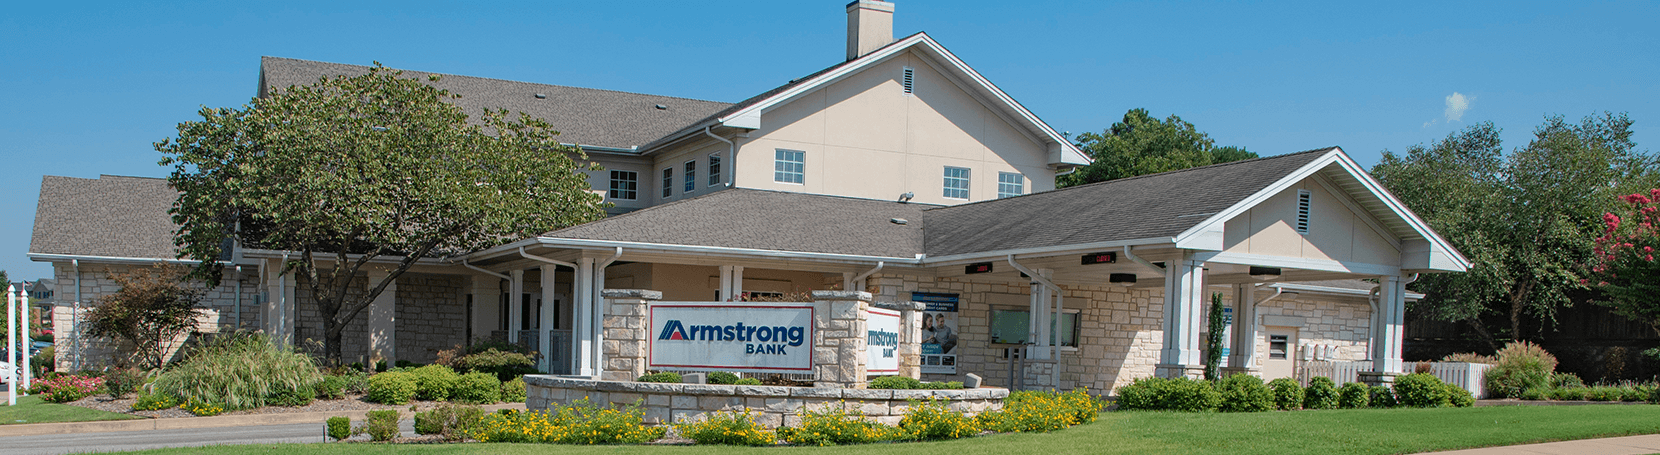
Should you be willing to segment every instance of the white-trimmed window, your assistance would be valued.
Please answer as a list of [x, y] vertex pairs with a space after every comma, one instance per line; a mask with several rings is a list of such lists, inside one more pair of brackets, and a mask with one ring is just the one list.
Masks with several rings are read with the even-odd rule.
[[611, 199], [626, 200], [637, 200], [638, 173], [633, 171], [610, 170], [610, 181], [608, 197]]
[[667, 198], [672, 196], [673, 184], [673, 176], [674, 168], [671, 167], [662, 169], [662, 197]]
[[[1031, 319], [1029, 311], [1022, 309], [993, 307], [991, 317], [991, 342], [995, 344], [1027, 344], [1030, 336]], [[1078, 347], [1079, 313], [1076, 309], [1065, 309], [1058, 320], [1051, 318], [1050, 345], [1058, 344], [1063, 347]]]
[[684, 163], [683, 193], [689, 193], [693, 192], [695, 188], [697, 164], [695, 160], [691, 160]]
[[722, 183], [722, 171], [721, 154], [711, 154], [707, 157], [708, 167], [708, 186], [715, 186]]
[[800, 184], [804, 183], [804, 152], [800, 151], [781, 149], [777, 149], [775, 157], [775, 182]]
[[1002, 172], [998, 172], [998, 198], [1004, 198], [1024, 195], [1024, 176], [1018, 173]]
[[969, 199], [970, 189], [970, 169], [966, 168], [952, 167], [948, 166], [944, 168], [943, 195], [945, 198], [956, 199]]

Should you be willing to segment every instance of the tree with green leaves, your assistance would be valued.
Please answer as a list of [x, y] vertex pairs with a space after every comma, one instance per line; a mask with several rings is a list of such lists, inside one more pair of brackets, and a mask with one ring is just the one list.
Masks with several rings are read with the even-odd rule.
[[[169, 182], [182, 193], [170, 213], [180, 227], [174, 241], [181, 246], [181, 257], [201, 261], [196, 275], [214, 282], [231, 241], [246, 247], [298, 252], [281, 273], [295, 273], [312, 292], [323, 318], [324, 355], [331, 361], [340, 361], [342, 332], [383, 290], [420, 259], [460, 254], [604, 217], [604, 201], [590, 190], [578, 159], [587, 159], [578, 148], [559, 144], [549, 123], [526, 115], [510, 116], [507, 110], [486, 110], [471, 117], [449, 101], [460, 96], [377, 64], [364, 76], [324, 78], [311, 85], [292, 87], [252, 101], [252, 107], [200, 110], [201, 120], [180, 123], [177, 137], [155, 144], [173, 170]], [[385, 279], [367, 283], [366, 292], [354, 292], [354, 280], [372, 269], [386, 272]]]
[[[130, 358], [143, 368], [160, 368], [165, 362], [167, 354], [178, 338], [194, 329], [198, 318], [205, 312], [197, 306], [204, 292], [201, 288], [187, 285], [183, 280], [189, 270], [158, 264], [152, 267], [109, 273], [110, 278], [121, 288], [116, 292], [102, 297], [85, 317], [86, 333], [91, 336], [118, 339], [132, 344], [134, 348]], [[115, 363], [124, 367], [128, 359], [117, 358]]]
[[1604, 230], [1602, 235], [1594, 239], [1591, 276], [1583, 282], [1602, 292], [1603, 298], [1598, 302], [1630, 320], [1644, 323], [1660, 334], [1660, 294], [1660, 262], [1655, 261], [1660, 249], [1660, 187], [1648, 191], [1622, 196], [1622, 207], [1603, 215]]
[[[1633, 188], [1645, 188], [1654, 179], [1655, 157], [1635, 149], [1628, 116], [1605, 113], [1572, 124], [1559, 116], [1547, 117], [1527, 146], [1504, 153], [1499, 129], [1490, 122], [1473, 125], [1427, 146], [1413, 145], [1401, 156], [1387, 151], [1371, 173], [1473, 262], [1467, 273], [1425, 275], [1411, 287], [1427, 296], [1412, 305], [1412, 310], [1442, 320], [1468, 324], [1478, 337], [1496, 351], [1503, 340], [1538, 337], [1553, 324], [1558, 310], [1584, 300], [1584, 263], [1592, 257], [1592, 240], [1601, 232], [1601, 215], [1611, 208], [1616, 194], [1629, 194]], [[1538, 322], [1540, 333], [1523, 333], [1524, 322]], [[1489, 315], [1501, 316], [1503, 324], [1489, 325]]]
[[1101, 133], [1085, 133], [1078, 136], [1079, 146], [1094, 162], [1073, 173], [1059, 178], [1056, 185], [1064, 187], [1254, 158], [1259, 156], [1240, 147], [1228, 146], [1218, 147], [1210, 137], [1179, 117], [1172, 115], [1162, 121], [1152, 117], [1146, 109], [1137, 108], [1127, 112], [1122, 120]]
[[1205, 337], [1206, 347], [1204, 354], [1204, 373], [1207, 380], [1216, 381], [1221, 379], [1220, 366], [1223, 351], [1224, 335], [1226, 328], [1222, 293], [1213, 293], [1208, 312], [1207, 329]]

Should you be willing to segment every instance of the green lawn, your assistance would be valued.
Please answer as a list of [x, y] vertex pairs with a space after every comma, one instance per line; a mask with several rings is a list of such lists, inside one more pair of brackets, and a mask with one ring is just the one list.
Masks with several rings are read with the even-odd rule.
[[18, 397], [16, 406], [5, 406], [6, 400], [0, 400], [0, 425], [33, 423], [73, 422], [140, 419], [145, 417], [102, 411], [75, 406], [47, 403], [37, 396]]
[[401, 453], [438, 454], [466, 453], [541, 454], [554, 449], [562, 454], [616, 454], [620, 453], [733, 455], [745, 453], [878, 454], [1018, 454], [1049, 455], [1065, 453], [1324, 454], [1392, 454], [1603, 437], [1660, 433], [1660, 406], [1592, 405], [1588, 406], [1516, 406], [1475, 408], [1312, 411], [1241, 414], [1142, 412], [1104, 412], [1098, 422], [1048, 434], [1006, 434], [952, 441], [815, 448], [744, 448], [701, 446], [566, 446], [499, 444], [384, 445], [356, 443], [340, 444], [229, 446], [153, 451], [139, 453], [261, 453], [279, 455], [299, 455], [317, 453]]

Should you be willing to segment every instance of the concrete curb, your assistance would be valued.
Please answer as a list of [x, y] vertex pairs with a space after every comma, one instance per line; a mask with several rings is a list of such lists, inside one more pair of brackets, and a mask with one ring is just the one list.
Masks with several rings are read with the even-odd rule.
[[[319, 431], [329, 417], [343, 416], [358, 420], [366, 419], [367, 410], [352, 410], [350, 411], [265, 414], [179, 418], [160, 418], [135, 420], [25, 424], [0, 425], [0, 437], [63, 434], [159, 430], [292, 424], [315, 423], [319, 425]], [[500, 409], [526, 410], [525, 403], [509, 403], [482, 406], [486, 411], [493, 412]], [[394, 407], [385, 409], [397, 409], [407, 414], [407, 408]]]

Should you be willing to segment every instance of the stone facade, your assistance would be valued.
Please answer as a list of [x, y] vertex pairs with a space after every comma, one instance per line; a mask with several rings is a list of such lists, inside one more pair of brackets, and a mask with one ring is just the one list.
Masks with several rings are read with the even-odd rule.
[[814, 387], [832, 388], [863, 389], [868, 381], [866, 372], [867, 362], [865, 347], [868, 318], [872, 294], [860, 291], [812, 291], [815, 300], [813, 353]]
[[[436, 359], [436, 352], [466, 342], [466, 293], [469, 282], [467, 276], [405, 273], [397, 279], [396, 298], [396, 359], [428, 364]], [[324, 338], [323, 319], [309, 286], [302, 277], [295, 287], [298, 314], [296, 328], [299, 344], [320, 354]], [[342, 333], [342, 358], [345, 363], [369, 361], [369, 309], [364, 309], [347, 326]], [[354, 277], [347, 299], [361, 298], [370, 284], [366, 275]]]
[[[62, 372], [74, 369], [75, 335], [75, 270], [70, 262], [53, 262], [55, 283], [53, 291], [55, 298], [53, 313], [55, 368]], [[229, 332], [237, 329], [236, 284], [230, 270], [218, 286], [204, 291], [199, 307], [205, 312], [197, 321], [196, 332]], [[83, 263], [81, 267], [81, 320], [102, 297], [116, 293], [121, 288], [111, 277], [111, 273], [120, 273], [151, 265], [99, 264], [95, 265]], [[117, 363], [117, 356], [130, 351], [130, 347], [112, 340], [82, 336], [81, 341], [82, 369], [94, 369]], [[255, 299], [260, 292], [257, 268], [244, 266], [241, 278], [242, 288], [241, 328], [252, 330], [260, 327], [260, 311]], [[168, 355], [171, 360], [177, 353], [177, 348], [190, 339], [189, 334], [175, 340]]]
[[799, 426], [802, 409], [818, 410], [824, 407], [839, 407], [858, 412], [879, 422], [896, 425], [910, 409], [911, 400], [941, 400], [952, 410], [971, 416], [983, 412], [1002, 409], [1003, 401], [1008, 395], [1008, 389], [992, 388], [953, 390], [893, 390], [651, 383], [571, 379], [542, 375], [525, 376], [528, 410], [541, 410], [586, 399], [592, 403], [613, 406], [640, 405], [645, 412], [645, 423], [653, 425], [693, 421], [713, 412], [751, 412], [757, 422], [768, 427]]
[[[1321, 354], [1319, 360], [1358, 361], [1369, 358], [1371, 306], [1365, 298], [1355, 297], [1350, 298], [1325, 296], [1318, 300], [1302, 296], [1283, 295], [1258, 306], [1258, 317], [1279, 317], [1286, 323], [1299, 322], [1299, 347], [1310, 346], [1333, 346], [1334, 355], [1328, 356]], [[1259, 330], [1255, 338], [1257, 346], [1256, 353], [1258, 366], [1267, 360], [1268, 344], [1264, 323], [1259, 323]]]
[[606, 313], [603, 319], [604, 336], [603, 351], [606, 361], [600, 378], [609, 381], [632, 381], [646, 373], [649, 331], [647, 313], [649, 302], [661, 299], [662, 292], [643, 290], [616, 290], [608, 289], [601, 292], [606, 301]]

